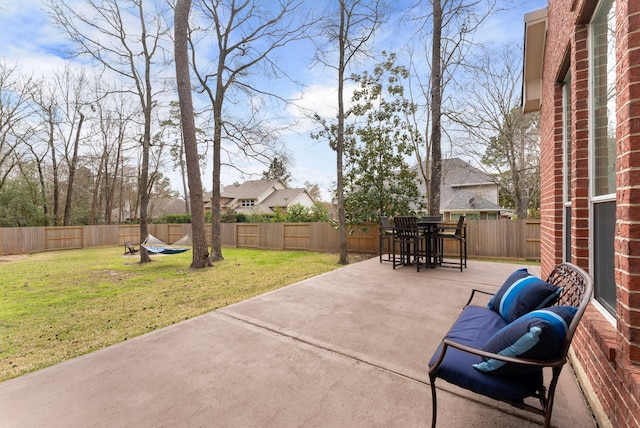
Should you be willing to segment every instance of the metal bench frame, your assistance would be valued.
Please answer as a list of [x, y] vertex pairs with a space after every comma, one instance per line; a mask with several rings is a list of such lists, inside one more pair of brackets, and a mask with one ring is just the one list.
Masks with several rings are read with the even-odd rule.
[[[556, 305], [577, 307], [577, 311], [568, 329], [560, 358], [552, 361], [542, 361], [502, 356], [458, 343], [449, 339], [443, 339], [441, 352], [429, 372], [430, 383], [432, 395], [432, 427], [436, 427], [437, 413], [436, 381], [438, 368], [444, 359], [449, 348], [455, 348], [462, 351], [488, 358], [501, 360], [512, 363], [544, 368], [551, 368], [552, 377], [547, 390], [542, 380], [537, 393], [533, 397], [538, 398], [541, 406], [531, 405], [527, 403], [504, 401], [524, 410], [544, 416], [544, 428], [550, 427], [554, 398], [557, 385], [561, 371], [567, 361], [567, 355], [574, 334], [579, 322], [591, 299], [594, 287], [592, 278], [582, 269], [570, 263], [563, 263], [556, 266], [550, 274], [546, 282], [564, 288]], [[465, 306], [470, 305], [476, 293], [491, 294], [483, 291], [474, 289]]]

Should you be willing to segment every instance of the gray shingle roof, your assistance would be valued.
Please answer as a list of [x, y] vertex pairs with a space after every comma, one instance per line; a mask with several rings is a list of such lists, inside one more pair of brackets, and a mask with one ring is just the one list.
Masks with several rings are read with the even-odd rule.
[[492, 177], [461, 159], [457, 158], [453, 158], [449, 159], [443, 159], [442, 164], [442, 186], [454, 187], [475, 185], [484, 184], [494, 184]]
[[441, 202], [441, 209], [445, 209], [448, 211], [502, 211], [504, 209], [498, 205], [479, 196], [478, 193], [472, 190], [458, 189], [453, 188], [448, 192], [448, 199]]
[[294, 189], [283, 189], [275, 191], [261, 203], [269, 207], [274, 207], [278, 206], [282, 207], [287, 206], [297, 197], [306, 190], [301, 188]]
[[221, 197], [235, 199], [250, 199], [257, 198], [266, 192], [270, 188], [274, 186], [279, 180], [274, 179], [272, 180], [257, 180], [247, 181], [241, 184], [225, 186], [221, 194]]
[[[488, 189], [492, 189], [497, 193], [497, 186], [490, 175], [476, 168], [467, 162], [459, 158], [442, 159], [441, 196], [440, 210], [443, 212], [458, 211], [504, 211], [502, 207], [484, 197]], [[424, 190], [424, 181], [421, 180], [421, 186]]]

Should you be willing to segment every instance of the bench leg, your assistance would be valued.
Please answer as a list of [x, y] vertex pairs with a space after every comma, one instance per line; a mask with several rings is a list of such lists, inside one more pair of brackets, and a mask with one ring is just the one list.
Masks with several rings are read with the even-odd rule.
[[436, 427], [437, 413], [437, 402], [436, 393], [435, 380], [436, 380], [435, 376], [430, 376], [430, 384], [432, 395], [432, 420], [431, 427], [434, 428]]

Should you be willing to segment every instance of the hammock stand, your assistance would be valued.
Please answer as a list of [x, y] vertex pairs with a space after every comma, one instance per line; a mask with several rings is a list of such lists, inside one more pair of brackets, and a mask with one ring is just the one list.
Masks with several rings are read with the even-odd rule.
[[145, 240], [141, 245], [150, 253], [157, 254], [163, 254], [167, 255], [178, 254], [190, 250], [190, 247], [186, 247], [183, 245], [190, 245], [191, 243], [189, 235], [186, 235], [171, 245], [167, 244], [150, 234], [149, 234]]

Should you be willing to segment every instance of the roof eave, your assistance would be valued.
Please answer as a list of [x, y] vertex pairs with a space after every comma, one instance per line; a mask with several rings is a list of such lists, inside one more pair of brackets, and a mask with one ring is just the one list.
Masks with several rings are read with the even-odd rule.
[[542, 92], [542, 75], [546, 37], [548, 18], [548, 8], [544, 8], [525, 14], [524, 19], [525, 26], [524, 31], [523, 76], [523, 84], [522, 93], [523, 111], [527, 113], [539, 111], [541, 106]]

